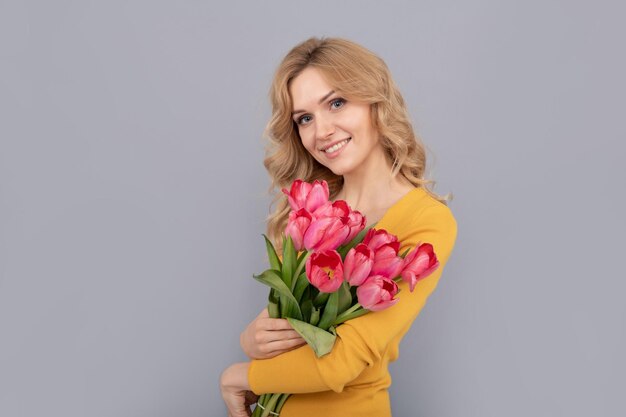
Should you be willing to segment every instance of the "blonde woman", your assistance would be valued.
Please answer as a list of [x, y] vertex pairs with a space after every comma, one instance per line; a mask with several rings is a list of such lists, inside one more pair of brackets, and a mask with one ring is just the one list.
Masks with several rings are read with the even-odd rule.
[[391, 416], [388, 388], [392, 384], [387, 363], [397, 360], [399, 343], [436, 286], [453, 247], [456, 236], [456, 223], [444, 199], [428, 189], [432, 182], [424, 178], [426, 163], [424, 147], [413, 131], [403, 98], [397, 88], [385, 63], [372, 52], [348, 40], [332, 38], [312, 38], [293, 48], [282, 61], [275, 75], [271, 89], [272, 116], [266, 132], [271, 144], [264, 164], [272, 179], [272, 188], [276, 194], [276, 209], [268, 219], [268, 234], [276, 245], [288, 219], [289, 206], [286, 198], [279, 190], [299, 178], [309, 182], [323, 179], [329, 183], [331, 200], [341, 199], [366, 216], [367, 222], [398, 236], [401, 252], [424, 241], [432, 244], [440, 262], [439, 270], [418, 283], [414, 291], [410, 292], [406, 283], [400, 283], [399, 302], [390, 308], [347, 321], [337, 328], [338, 338], [331, 353], [319, 359], [284, 319], [269, 319], [265, 310], [241, 334], [241, 346], [250, 358], [249, 362], [233, 364], [223, 372], [220, 384], [230, 417], [249, 416], [249, 406], [256, 396], [265, 393], [292, 393], [279, 414], [284, 417], [306, 417]]

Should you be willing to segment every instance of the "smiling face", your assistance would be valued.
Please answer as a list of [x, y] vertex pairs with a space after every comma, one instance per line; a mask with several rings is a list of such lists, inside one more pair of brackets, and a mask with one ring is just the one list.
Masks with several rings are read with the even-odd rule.
[[379, 135], [372, 125], [370, 104], [349, 101], [326, 82], [321, 71], [313, 67], [308, 67], [292, 80], [289, 89], [293, 105], [292, 116], [298, 128], [299, 135], [305, 149], [320, 163], [338, 175], [345, 175], [365, 169], [368, 160], [375, 151], [383, 150], [378, 139]]

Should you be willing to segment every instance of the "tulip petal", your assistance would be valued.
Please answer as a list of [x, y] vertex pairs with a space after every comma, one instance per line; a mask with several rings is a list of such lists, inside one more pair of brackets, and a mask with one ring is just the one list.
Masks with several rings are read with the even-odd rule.
[[432, 245], [428, 243], [424, 243], [414, 248], [414, 250], [409, 253], [404, 260], [404, 265], [401, 274], [403, 280], [409, 283], [410, 291], [413, 291], [417, 282], [428, 276], [438, 268], [439, 264], [433, 249]]
[[305, 267], [307, 277], [310, 283], [322, 293], [331, 293], [337, 290], [343, 281], [343, 266], [340, 255], [335, 251], [324, 251], [322, 252], [315, 252], [307, 259]]
[[320, 207], [324, 205], [329, 199], [329, 190], [328, 185], [326, 181], [321, 182], [316, 180], [312, 185], [308, 194], [306, 198], [305, 204], [305, 208], [310, 212], [314, 212]]
[[373, 275], [366, 280], [362, 285], [357, 288], [357, 295], [359, 303], [365, 308], [371, 311], [378, 311], [389, 307], [397, 302], [398, 300], [394, 298], [398, 291], [397, 284], [392, 280], [380, 275]]

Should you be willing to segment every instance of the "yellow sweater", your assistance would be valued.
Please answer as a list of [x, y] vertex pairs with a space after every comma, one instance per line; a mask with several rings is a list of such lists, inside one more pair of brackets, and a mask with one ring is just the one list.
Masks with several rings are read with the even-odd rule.
[[387, 364], [397, 359], [401, 340], [435, 288], [452, 250], [456, 236], [456, 222], [448, 207], [429, 196], [422, 188], [415, 188], [404, 196], [388, 210], [376, 226], [396, 235], [401, 243], [400, 252], [421, 242], [431, 242], [441, 266], [432, 274], [418, 283], [412, 293], [405, 282], [400, 283], [399, 302], [384, 311], [372, 312], [346, 322], [337, 328], [338, 337], [331, 353], [318, 359], [308, 345], [266, 360], [252, 360], [248, 376], [252, 391], [257, 394], [286, 392], [294, 394], [288, 399], [280, 413], [280, 417], [351, 417], [381, 417], [392, 416], [387, 388], [392, 384]]

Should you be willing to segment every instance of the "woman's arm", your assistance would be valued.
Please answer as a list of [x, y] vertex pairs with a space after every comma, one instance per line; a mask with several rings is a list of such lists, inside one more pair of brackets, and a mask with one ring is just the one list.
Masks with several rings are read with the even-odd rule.
[[249, 362], [233, 364], [222, 373], [220, 380], [220, 387], [223, 399], [228, 409], [229, 417], [246, 417], [250, 415], [250, 405], [257, 401], [257, 397], [252, 394], [248, 382], [248, 376]]
[[266, 360], [254, 360], [250, 362], [248, 374], [250, 388], [257, 394], [272, 392], [308, 393], [332, 390], [338, 392], [355, 379], [369, 366], [377, 362], [393, 344], [398, 343], [424, 305], [437, 284], [454, 244], [456, 237], [456, 223], [449, 209], [444, 204], [434, 203], [412, 211], [407, 210], [400, 219], [388, 223], [389, 231], [397, 235], [401, 243], [400, 251], [414, 247], [421, 242], [428, 242], [432, 244], [441, 266], [431, 275], [418, 283], [414, 291], [409, 293], [408, 285], [401, 283], [400, 301], [392, 307], [351, 320], [337, 327], [338, 337], [331, 352], [319, 359], [307, 345]]

